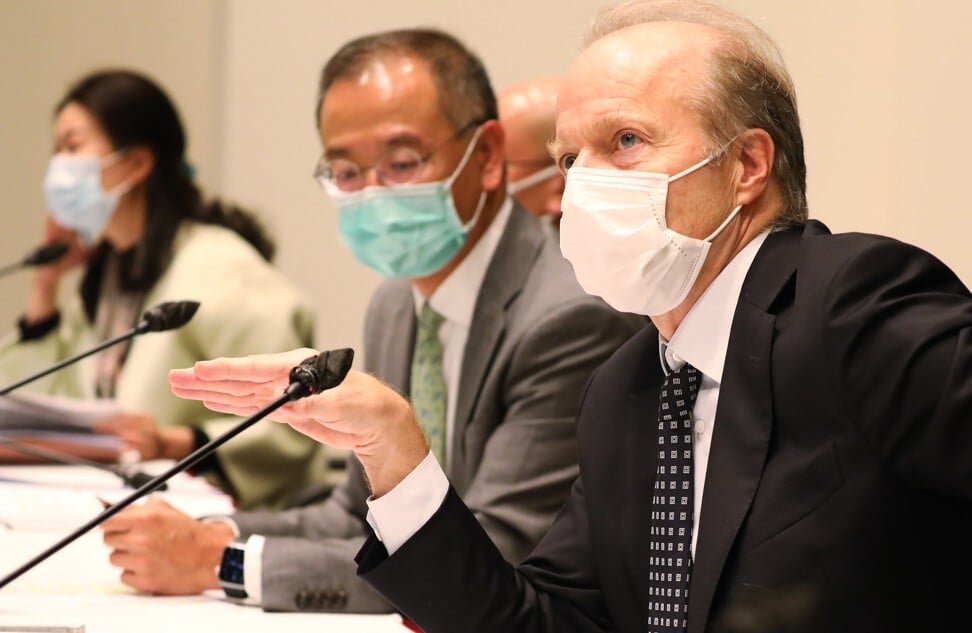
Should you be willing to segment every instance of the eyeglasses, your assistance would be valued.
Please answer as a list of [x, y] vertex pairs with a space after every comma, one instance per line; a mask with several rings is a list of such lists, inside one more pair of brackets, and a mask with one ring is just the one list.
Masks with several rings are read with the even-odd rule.
[[478, 118], [462, 126], [453, 134], [428, 152], [423, 155], [413, 148], [404, 146], [392, 147], [382, 153], [375, 164], [368, 166], [362, 166], [352, 161], [341, 158], [327, 160], [322, 156], [314, 171], [313, 176], [320, 186], [326, 190], [331, 187], [347, 192], [359, 190], [365, 188], [367, 172], [373, 169], [380, 183], [385, 186], [392, 187], [410, 184], [418, 179], [425, 164], [434, 153], [451, 141], [457, 139], [472, 128], [482, 123]]

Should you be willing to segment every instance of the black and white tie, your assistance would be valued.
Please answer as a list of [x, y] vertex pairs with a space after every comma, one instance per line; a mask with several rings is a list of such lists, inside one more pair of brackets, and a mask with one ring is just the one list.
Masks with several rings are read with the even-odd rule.
[[661, 388], [658, 417], [658, 458], [652, 504], [649, 569], [650, 573], [649, 633], [683, 633], [687, 628], [688, 587], [692, 563], [691, 549], [694, 505], [692, 424], [691, 413], [697, 394], [700, 376], [695, 368], [686, 363], [681, 369], [668, 375]]

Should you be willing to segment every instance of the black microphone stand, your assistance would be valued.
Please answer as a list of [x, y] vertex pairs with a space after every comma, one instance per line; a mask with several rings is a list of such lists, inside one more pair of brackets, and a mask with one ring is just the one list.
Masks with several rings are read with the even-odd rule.
[[89, 349], [60, 361], [49, 367], [42, 370], [0, 390], [0, 396], [5, 395], [20, 387], [32, 382], [86, 357], [125, 340], [145, 333], [163, 331], [180, 327], [190, 320], [198, 308], [200, 303], [192, 301], [162, 303], [145, 313], [141, 322], [129, 331], [105, 341]]
[[0, 278], [20, 269], [33, 266], [39, 266], [51, 263], [63, 257], [68, 251], [70, 247], [67, 242], [54, 242], [40, 247], [25, 257], [20, 261], [0, 267]]
[[290, 372], [291, 382], [282, 395], [236, 426], [199, 448], [167, 470], [135, 490], [128, 496], [111, 506], [5, 576], [0, 581], [1, 589], [81, 536], [144, 496], [156, 490], [169, 479], [199, 462], [225, 443], [288, 402], [337, 386], [350, 370], [353, 359], [353, 349], [343, 349], [325, 352], [307, 359]]
[[27, 377], [0, 390], [0, 396], [10, 393], [18, 388], [56, 371], [81, 359], [134, 336], [139, 333], [134, 329], [107, 340], [90, 349], [60, 361], [36, 374]]
[[17, 262], [0, 267], [0, 277], [6, 276], [8, 274], [16, 271], [24, 267], [23, 262]]

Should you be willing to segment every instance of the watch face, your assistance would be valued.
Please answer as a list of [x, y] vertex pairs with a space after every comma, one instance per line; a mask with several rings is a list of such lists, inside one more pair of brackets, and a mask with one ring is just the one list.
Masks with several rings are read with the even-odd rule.
[[239, 586], [241, 589], [244, 584], [244, 549], [237, 544], [231, 544], [224, 549], [219, 570], [219, 580], [223, 583], [228, 583]]

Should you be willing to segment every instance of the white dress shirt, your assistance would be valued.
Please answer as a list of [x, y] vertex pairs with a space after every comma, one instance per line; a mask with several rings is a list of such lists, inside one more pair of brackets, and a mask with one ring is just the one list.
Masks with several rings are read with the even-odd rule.
[[[758, 251], [769, 233], [765, 232], [757, 236], [732, 259], [693, 306], [668, 343], [659, 337], [660, 361], [665, 368], [665, 359], [675, 369], [688, 361], [702, 374], [702, 380], [692, 414], [695, 420], [694, 447], [694, 483], [695, 489], [692, 550], [694, 556], [702, 498], [720, 385], [733, 317], [744, 280]], [[401, 483], [380, 498], [369, 500], [368, 522], [391, 555], [423, 526], [440, 507], [448, 491], [449, 481], [430, 453]]]
[[732, 321], [743, 283], [755, 256], [768, 233], [761, 233], [740, 251], [709, 286], [686, 315], [669, 342], [659, 335], [659, 347], [662, 367], [667, 373], [667, 366], [677, 371], [687, 361], [701, 373], [701, 381], [693, 409], [693, 457], [694, 491], [693, 528], [691, 550], [694, 559], [707, 465], [715, 423], [715, 416]]

